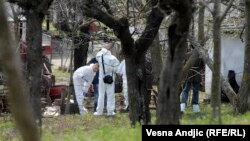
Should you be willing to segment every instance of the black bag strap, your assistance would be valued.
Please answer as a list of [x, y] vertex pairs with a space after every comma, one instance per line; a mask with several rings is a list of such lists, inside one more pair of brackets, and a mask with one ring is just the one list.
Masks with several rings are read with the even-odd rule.
[[[105, 76], [105, 70], [104, 63], [103, 54], [102, 56], [102, 60], [103, 72]], [[112, 78], [113, 76], [113, 71], [112, 73]]]
[[102, 57], [102, 63], [104, 75], [105, 75], [105, 70], [104, 63], [103, 54]]

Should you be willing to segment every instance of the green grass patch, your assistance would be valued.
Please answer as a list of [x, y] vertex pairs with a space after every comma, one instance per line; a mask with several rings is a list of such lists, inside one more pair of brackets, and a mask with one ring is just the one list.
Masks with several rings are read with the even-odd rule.
[[[42, 135], [42, 140], [45, 141], [141, 141], [141, 125], [136, 125], [135, 127], [131, 127], [130, 121], [127, 113], [117, 113], [116, 117], [112, 118], [107, 118], [105, 115], [101, 116], [94, 116], [93, 113], [91, 113], [84, 115], [64, 115], [52, 118], [43, 118]], [[209, 124], [210, 120], [211, 114], [210, 104], [205, 104], [201, 103], [200, 105], [201, 113], [192, 113], [192, 108], [189, 104], [185, 112], [180, 120], [181, 125], [205, 125]], [[20, 136], [18, 130], [17, 130], [13, 120], [11, 117], [6, 118], [0, 117], [0, 140], [7, 141], [20, 141]], [[231, 105], [227, 104], [222, 104], [222, 113], [221, 111], [222, 119], [222, 124], [250, 124], [250, 113], [240, 114], [236, 115], [232, 113], [232, 109]], [[156, 114], [155, 110], [152, 110], [152, 123], [155, 123], [156, 119]]]
[[141, 126], [137, 125], [136, 127], [131, 127], [130, 122], [128, 118], [128, 114], [119, 114], [115, 117], [109, 118], [105, 116], [95, 116], [91, 114], [88, 114], [83, 116], [79, 115], [69, 115], [65, 116], [57, 117], [56, 123], [51, 123], [54, 118], [48, 119], [44, 119], [44, 123], [43, 130], [44, 131], [43, 138], [44, 141], [52, 141], [56, 138], [59, 141], [102, 141], [106, 140], [111, 141], [137, 141], [141, 140]]
[[[193, 113], [191, 105], [187, 107], [187, 108], [182, 116], [181, 121], [180, 119], [181, 124], [186, 125], [192, 124], [193, 125], [208, 125], [210, 124], [211, 112], [211, 108], [210, 104], [206, 104], [202, 103], [200, 105], [201, 112], [199, 113]], [[244, 114], [235, 114], [232, 112], [232, 108], [234, 108], [229, 104], [225, 104], [225, 103], [221, 105], [221, 120], [223, 125], [230, 124], [250, 124], [250, 112], [248, 112]]]
[[61, 70], [54, 68], [53, 69], [53, 73], [55, 77], [55, 82], [69, 82], [70, 78], [70, 73], [69, 72], [65, 70]]

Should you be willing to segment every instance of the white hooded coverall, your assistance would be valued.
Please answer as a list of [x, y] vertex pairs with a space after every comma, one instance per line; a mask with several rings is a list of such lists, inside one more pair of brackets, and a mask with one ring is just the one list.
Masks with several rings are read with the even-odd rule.
[[[99, 93], [97, 111], [95, 114], [96, 115], [101, 115], [103, 114], [104, 104], [105, 92], [107, 95], [107, 115], [114, 115], [115, 105], [115, 95], [114, 91], [115, 73], [119, 65], [119, 61], [116, 57], [112, 55], [110, 51], [104, 48], [102, 48], [101, 51], [98, 52], [96, 56], [96, 58], [99, 64], [99, 86], [98, 84]], [[108, 84], [104, 83], [103, 79], [106, 75], [110, 75], [113, 76], [113, 82], [112, 84]], [[102, 54], [103, 56], [105, 71], [105, 75], [104, 74], [102, 60]]]
[[83, 93], [87, 93], [89, 88], [92, 83], [94, 77], [96, 73], [97, 72], [94, 72], [92, 67], [93, 67], [94, 64], [89, 64], [91, 65], [84, 66], [79, 68], [74, 72], [73, 77], [73, 81], [75, 93], [77, 102], [79, 107], [80, 113], [81, 114], [85, 114], [83, 113], [88, 111], [86, 109], [83, 105], [83, 101], [84, 97]]
[[128, 100], [128, 89], [127, 82], [126, 67], [125, 60], [122, 60], [119, 66], [118, 67], [117, 73], [122, 76], [123, 84], [123, 93], [125, 101], [124, 102], [125, 106], [124, 109], [127, 109], [129, 105]]

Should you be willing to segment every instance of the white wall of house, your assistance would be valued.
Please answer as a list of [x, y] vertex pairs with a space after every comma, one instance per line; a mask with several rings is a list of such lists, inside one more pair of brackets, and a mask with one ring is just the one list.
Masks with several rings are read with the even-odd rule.
[[[221, 63], [221, 72], [223, 76], [227, 79], [228, 71], [230, 70], [234, 70], [236, 74], [236, 80], [239, 86], [241, 85], [241, 81], [243, 73], [244, 63], [244, 43], [238, 38], [226, 37], [222, 37], [222, 41], [221, 48], [222, 46]], [[212, 71], [206, 65], [205, 78], [205, 87], [207, 98], [210, 96], [211, 92], [212, 73]], [[212, 48], [209, 52], [210, 57], [213, 58]]]

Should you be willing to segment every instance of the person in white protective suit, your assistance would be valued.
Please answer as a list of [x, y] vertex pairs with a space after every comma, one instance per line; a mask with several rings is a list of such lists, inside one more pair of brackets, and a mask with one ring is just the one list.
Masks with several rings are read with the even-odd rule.
[[77, 103], [79, 107], [80, 114], [83, 114], [88, 112], [86, 108], [83, 106], [84, 94], [86, 94], [88, 91], [96, 73], [98, 71], [99, 67], [98, 63], [94, 63], [96, 64], [92, 64], [84, 66], [81, 67], [76, 70], [73, 75], [73, 81], [74, 87]]
[[125, 58], [124, 61], [123, 59], [118, 67], [117, 73], [122, 76], [123, 84], [123, 91], [124, 101], [125, 107], [122, 109], [127, 110], [128, 110], [129, 103], [128, 100], [128, 91], [127, 80], [126, 69]]
[[[111, 116], [115, 115], [115, 111], [114, 113], [115, 107], [115, 94], [114, 90], [115, 74], [119, 65], [119, 60], [113, 55], [111, 53], [108, 49], [104, 48], [103, 48], [97, 53], [96, 58], [99, 64], [99, 87], [98, 85], [99, 93], [97, 108], [97, 111], [93, 114], [96, 115], [101, 115], [103, 114], [104, 104], [105, 92], [107, 96], [107, 116]], [[111, 84], [104, 83], [103, 78], [107, 75], [111, 75], [113, 78], [113, 83]], [[107, 48], [109, 48], [112, 46], [108, 45], [107, 44]], [[104, 72], [103, 67], [105, 70], [105, 75]], [[103, 66], [104, 64], [104, 68]]]

